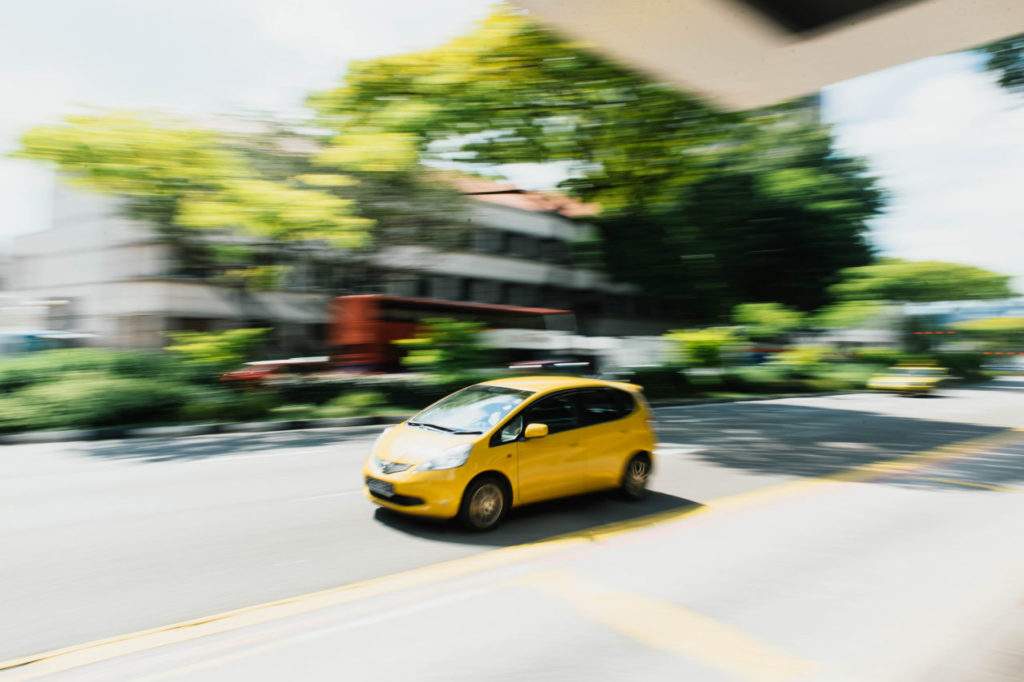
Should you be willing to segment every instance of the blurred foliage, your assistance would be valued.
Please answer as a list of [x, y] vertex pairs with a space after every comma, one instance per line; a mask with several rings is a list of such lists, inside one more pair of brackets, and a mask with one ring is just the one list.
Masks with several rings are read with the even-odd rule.
[[1012, 297], [1016, 294], [1009, 286], [1010, 277], [973, 266], [933, 261], [911, 261], [889, 258], [870, 265], [842, 270], [842, 280], [830, 289], [839, 300], [856, 301], [877, 301], [922, 302], [979, 299], [995, 299]]
[[172, 415], [189, 400], [189, 391], [184, 384], [150, 378], [146, 379], [110, 376], [95, 372], [85, 372], [50, 381], [35, 384], [0, 399], [0, 430], [21, 430], [45, 428], [98, 427], [117, 425], [135, 422], [158, 422]]
[[284, 241], [323, 240], [341, 246], [356, 246], [363, 242], [373, 222], [353, 214], [352, 200], [339, 197], [323, 189], [309, 189], [299, 178], [273, 177], [228, 135], [192, 126], [172, 118], [117, 113], [69, 116], [63, 124], [38, 126], [23, 135], [17, 157], [52, 162], [74, 182], [94, 191], [125, 197], [129, 216], [144, 219], [168, 232], [176, 228], [239, 230], [255, 238]]
[[806, 376], [813, 370], [821, 366], [827, 356], [834, 350], [827, 346], [796, 346], [787, 349], [773, 356], [771, 363], [782, 366], [790, 370], [789, 376]]
[[839, 269], [868, 264], [873, 256], [865, 238], [868, 220], [882, 209], [882, 196], [861, 162], [836, 153], [827, 130], [786, 108], [754, 117], [736, 128], [736, 141], [716, 150], [716, 157], [701, 168], [702, 177], [676, 196], [675, 205], [615, 214], [599, 221], [611, 272], [659, 294], [682, 301], [686, 310], [708, 318], [725, 315], [732, 306], [744, 302], [776, 302], [808, 311], [831, 302], [826, 288], [837, 281]]
[[241, 290], [281, 289], [295, 265], [312, 266], [317, 259], [347, 264], [305, 284], [357, 293], [376, 290], [372, 252], [391, 244], [421, 244], [426, 239], [442, 249], [460, 244], [468, 226], [465, 220], [454, 219], [462, 198], [455, 190], [413, 166], [383, 163], [388, 154], [377, 140], [348, 136], [345, 146], [330, 146], [321, 132], [272, 120], [232, 119], [217, 129], [199, 127], [168, 116], [116, 113], [68, 117], [63, 124], [36, 127], [25, 134], [15, 156], [54, 164], [67, 180], [85, 189], [121, 197], [126, 215], [148, 222], [175, 248], [174, 272], [210, 279]]
[[36, 352], [0, 359], [0, 393], [8, 393], [37, 384], [52, 382], [77, 373], [103, 373], [121, 377], [144, 379], [156, 377], [173, 380], [181, 374], [179, 363], [165, 353], [141, 351], [125, 352], [84, 348]]
[[358, 390], [345, 393], [332, 400], [317, 410], [317, 416], [329, 418], [374, 415], [389, 407], [387, 395], [379, 391]]
[[968, 381], [983, 381], [991, 378], [983, 371], [986, 356], [977, 352], [951, 352], [947, 353], [939, 352], [932, 355], [928, 358], [938, 366], [948, 369], [953, 376]]
[[800, 327], [804, 318], [804, 314], [777, 303], [747, 303], [734, 307], [732, 315], [732, 321], [741, 327], [746, 335], [753, 339], [773, 339], [781, 336]]
[[676, 330], [664, 336], [677, 343], [677, 353], [680, 359], [691, 367], [719, 368], [723, 366], [726, 351], [740, 341], [736, 329], [727, 327], [709, 327], [709, 328], [690, 330]]
[[231, 422], [255, 420], [266, 417], [280, 402], [279, 397], [271, 392], [239, 392], [222, 385], [203, 386], [189, 385], [188, 400], [178, 411], [175, 416], [175, 421], [194, 422]]
[[828, 329], [853, 329], [877, 327], [888, 313], [888, 307], [882, 303], [870, 301], [842, 301], [823, 308], [817, 311], [810, 321], [813, 326]]
[[488, 348], [480, 342], [480, 333], [484, 327], [482, 323], [456, 320], [448, 318], [429, 318], [423, 320], [414, 338], [393, 342], [408, 351], [402, 361], [403, 365], [413, 369], [446, 375], [454, 374], [486, 366], [488, 358]]
[[191, 365], [213, 376], [215, 372], [234, 370], [249, 358], [249, 354], [266, 338], [271, 329], [258, 328], [256, 329], [234, 329], [215, 332], [172, 332], [168, 334], [173, 343], [167, 346], [167, 350], [180, 356], [186, 365]]
[[1008, 350], [1024, 350], [1024, 317], [992, 317], [961, 322], [954, 324], [953, 328], [966, 339], [984, 342], [994, 347], [1001, 346]]
[[[582, 171], [572, 188], [577, 195], [612, 208], [650, 201], [690, 181], [694, 160], [687, 154], [725, 139], [734, 116], [716, 112], [693, 97], [642, 76], [547, 31], [513, 8], [501, 7], [475, 30], [434, 50], [351, 63], [340, 87], [313, 95], [308, 102], [319, 113], [319, 124], [337, 131], [333, 143], [343, 150], [362, 145], [382, 150], [381, 161], [396, 168], [408, 167], [423, 159], [457, 159], [489, 164], [564, 161]], [[343, 166], [348, 152], [326, 149], [320, 159], [329, 163], [341, 152]]]
[[[826, 287], [834, 282], [837, 269], [870, 263], [865, 221], [881, 209], [882, 196], [860, 162], [837, 153], [827, 130], [815, 121], [813, 105], [800, 102], [744, 115], [719, 112], [692, 96], [608, 60], [548, 31], [514, 9], [500, 8], [474, 31], [434, 50], [354, 63], [340, 86], [309, 98], [323, 126], [337, 131], [336, 144], [347, 145], [351, 135], [390, 135], [384, 148], [397, 165], [414, 163], [416, 158], [485, 164], [551, 162], [568, 164], [572, 176], [561, 185], [576, 197], [600, 203], [604, 211], [598, 224], [606, 269], [620, 279], [638, 284], [655, 295], [678, 300], [687, 317], [709, 319], [726, 315], [734, 304], [745, 301], [776, 301], [808, 310], [827, 302]], [[588, 257], [599, 252], [588, 243]]]
[[987, 56], [985, 67], [998, 75], [998, 81], [1001, 86], [1013, 92], [1024, 92], [1024, 34], [1020, 34], [989, 44], [980, 50]]
[[94, 349], [71, 349], [39, 352], [0, 359], [0, 431], [121, 426], [187, 421], [233, 421], [259, 418], [278, 402], [272, 394], [242, 394], [216, 382], [217, 375], [206, 371], [207, 365], [188, 365], [174, 354], [156, 351], [121, 351]]

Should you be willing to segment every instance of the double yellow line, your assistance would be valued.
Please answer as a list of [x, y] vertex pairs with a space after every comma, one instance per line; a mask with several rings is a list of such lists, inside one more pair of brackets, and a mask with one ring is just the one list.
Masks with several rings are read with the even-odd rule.
[[[908, 472], [1018, 439], [1023, 429], [1009, 429], [993, 434], [927, 450], [896, 459], [872, 463], [826, 476], [790, 482], [721, 498], [706, 506], [689, 506], [572, 533], [532, 543], [494, 550], [463, 558], [326, 590], [55, 650], [0, 662], [0, 674], [7, 674], [3, 679], [26, 680], [111, 660], [129, 655], [332, 607], [360, 601], [409, 589], [426, 586], [556, 553], [573, 547], [582, 546], [635, 530], [669, 522], [683, 517], [744, 508], [829, 484], [867, 481]], [[976, 483], [980, 487], [1003, 489]], [[957, 484], [949, 478], [942, 481]]]

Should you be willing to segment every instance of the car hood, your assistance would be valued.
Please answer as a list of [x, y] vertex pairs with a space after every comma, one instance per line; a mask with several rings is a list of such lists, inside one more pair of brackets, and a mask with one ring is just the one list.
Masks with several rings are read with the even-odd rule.
[[383, 436], [374, 449], [373, 454], [382, 459], [395, 462], [414, 465], [427, 460], [453, 447], [468, 443], [472, 443], [481, 438], [481, 434], [466, 434], [460, 435], [441, 432], [425, 428], [409, 426], [404, 423], [394, 427]]

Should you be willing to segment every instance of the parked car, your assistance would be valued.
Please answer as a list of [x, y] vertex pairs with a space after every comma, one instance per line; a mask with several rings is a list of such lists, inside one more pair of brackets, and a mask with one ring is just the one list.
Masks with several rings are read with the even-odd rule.
[[363, 469], [365, 495], [376, 504], [401, 513], [438, 518], [457, 518], [470, 529], [485, 530], [497, 526], [512, 507], [604, 489], [618, 489], [630, 499], [644, 496], [652, 468], [655, 443], [653, 415], [638, 385], [574, 377], [532, 376], [507, 378], [474, 385], [450, 395], [379, 435]]

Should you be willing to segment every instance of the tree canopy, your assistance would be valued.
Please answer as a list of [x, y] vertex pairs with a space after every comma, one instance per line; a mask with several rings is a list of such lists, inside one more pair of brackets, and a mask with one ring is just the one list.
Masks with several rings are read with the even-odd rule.
[[347, 145], [379, 142], [386, 162], [398, 165], [444, 159], [480, 164], [563, 162], [571, 170], [561, 187], [578, 198], [600, 203], [604, 211], [598, 221], [604, 264], [611, 274], [659, 296], [681, 301], [689, 317], [723, 317], [737, 302], [776, 301], [808, 310], [827, 302], [826, 287], [835, 282], [837, 269], [870, 263], [871, 253], [865, 240], [866, 220], [881, 210], [883, 198], [861, 162], [836, 153], [828, 130], [816, 122], [814, 103], [801, 102], [745, 114], [723, 113], [692, 96], [610, 61], [531, 22], [523, 13], [501, 8], [471, 33], [434, 50], [353, 63], [340, 86], [309, 98], [322, 126], [334, 130], [333, 145], [319, 159], [345, 159]]
[[832, 291], [840, 300], [857, 301], [927, 302], [978, 299], [995, 299], [1011, 297], [1016, 295], [1009, 285], [1010, 277], [973, 266], [934, 261], [910, 261], [889, 258], [871, 265], [842, 270], [842, 281], [832, 287]]
[[[54, 163], [72, 182], [94, 191], [125, 197], [129, 213], [163, 228], [233, 228], [260, 238], [285, 241], [320, 239], [341, 246], [359, 246], [373, 222], [354, 214], [352, 200], [339, 197], [327, 188], [312, 186], [318, 181], [303, 177], [273, 177], [227, 136], [171, 118], [121, 113], [69, 116], [63, 124], [34, 127], [23, 136], [17, 156]], [[345, 186], [345, 176], [338, 176], [331, 187]]]
[[332, 149], [324, 150], [321, 160], [345, 159], [352, 144], [382, 148], [381, 163], [398, 166], [424, 159], [457, 159], [486, 164], [563, 161], [571, 164], [576, 173], [569, 185], [574, 194], [612, 209], [674, 197], [674, 189], [694, 178], [693, 166], [712, 144], [727, 138], [734, 116], [716, 112], [698, 99], [651, 80], [556, 36], [513, 9], [500, 8], [474, 31], [434, 50], [352, 63], [340, 87], [313, 95], [309, 103], [318, 111], [320, 124], [337, 131]]

